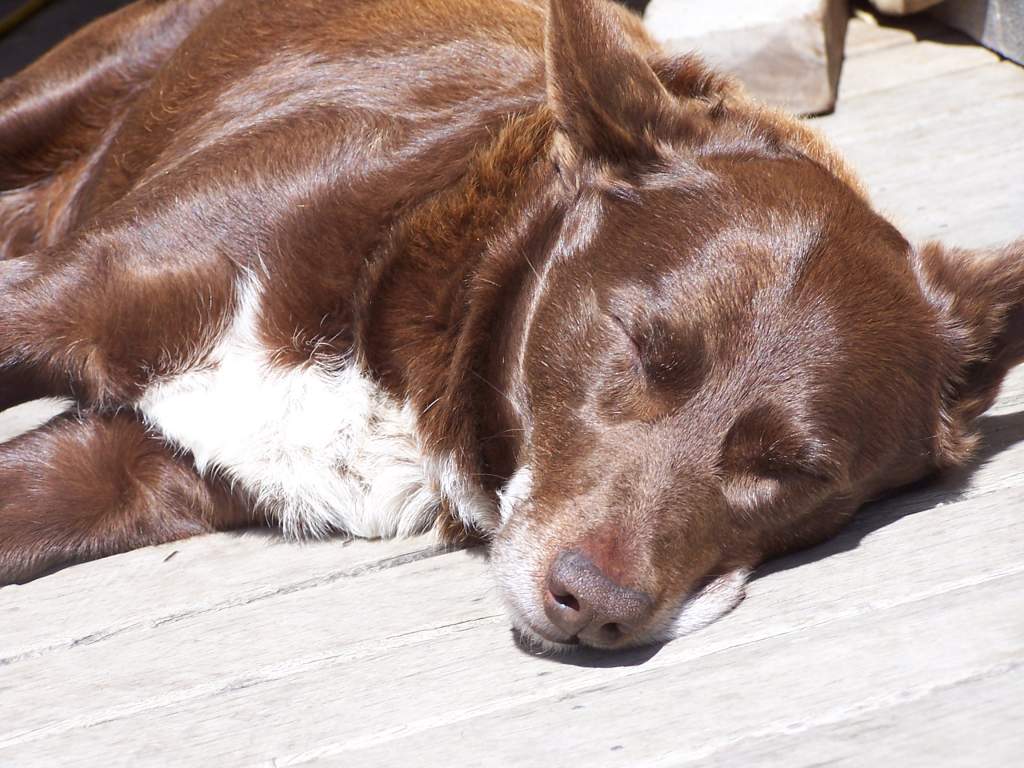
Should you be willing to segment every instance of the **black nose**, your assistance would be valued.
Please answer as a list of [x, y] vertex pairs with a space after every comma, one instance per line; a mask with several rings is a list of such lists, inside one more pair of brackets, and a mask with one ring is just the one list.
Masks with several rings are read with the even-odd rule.
[[589, 645], [608, 646], [620, 643], [642, 625], [652, 615], [654, 599], [644, 592], [622, 586], [611, 579], [587, 556], [577, 551], [562, 551], [556, 556], [549, 573], [544, 605], [547, 617], [557, 628]]

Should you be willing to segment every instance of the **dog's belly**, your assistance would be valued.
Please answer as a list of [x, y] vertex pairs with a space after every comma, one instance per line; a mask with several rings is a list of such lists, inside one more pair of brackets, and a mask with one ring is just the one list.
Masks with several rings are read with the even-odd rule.
[[287, 533], [320, 535], [337, 530], [364, 537], [404, 535], [429, 527], [436, 517], [439, 497], [425, 470], [410, 411], [387, 396], [351, 362], [329, 371], [314, 365], [286, 368], [272, 365], [268, 351], [260, 346], [254, 331], [259, 304], [256, 292], [247, 292], [234, 323], [219, 342], [204, 366], [150, 386], [137, 405], [146, 420], [172, 442], [190, 451], [200, 472], [220, 475], [249, 494], [258, 511], [279, 522]]

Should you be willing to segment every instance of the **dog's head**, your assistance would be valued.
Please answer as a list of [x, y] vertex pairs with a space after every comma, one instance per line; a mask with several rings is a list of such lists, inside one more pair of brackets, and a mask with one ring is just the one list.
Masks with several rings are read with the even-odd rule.
[[[732, 608], [741, 597], [746, 574], [765, 557], [817, 542], [832, 533], [868, 498], [966, 458], [974, 442], [970, 422], [990, 404], [1006, 371], [1024, 356], [1024, 243], [984, 254], [910, 244], [872, 208], [834, 158], [801, 131], [767, 113], [738, 109], [707, 89], [708, 75], [691, 60], [658, 72], [625, 36], [610, 12], [591, 2], [554, 0], [548, 27], [549, 102], [560, 126], [553, 151], [572, 202], [562, 228], [520, 309], [522, 333], [509, 386], [525, 430], [517, 471], [502, 494], [502, 518], [491, 549], [497, 578], [520, 631], [555, 648], [578, 642], [609, 649], [664, 639], [698, 628]], [[669, 79], [692, 89], [692, 99], [669, 93]]]

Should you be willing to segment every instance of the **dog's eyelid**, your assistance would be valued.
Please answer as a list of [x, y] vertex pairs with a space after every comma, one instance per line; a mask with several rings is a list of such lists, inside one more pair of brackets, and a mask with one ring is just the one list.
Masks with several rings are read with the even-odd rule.
[[780, 479], [789, 478], [818, 483], [833, 483], [839, 479], [841, 464], [836, 461], [829, 442], [784, 414], [784, 410], [775, 405], [763, 404], [747, 411], [735, 422], [724, 440], [721, 462], [723, 470]]
[[787, 476], [817, 483], [832, 483], [835, 479], [834, 474], [826, 464], [813, 461], [806, 461], [802, 457], [786, 458], [773, 457], [769, 456], [766, 462], [762, 467], [767, 470], [767, 474], [780, 478]]
[[609, 316], [615, 325], [617, 325], [631, 344], [634, 352], [638, 358], [642, 358], [642, 352], [645, 346], [634, 330], [632, 330], [629, 323], [618, 313], [614, 311], [609, 311]]
[[792, 470], [799, 473], [809, 479], [827, 483], [833, 483], [840, 479], [842, 463], [837, 461], [828, 441], [817, 435], [810, 435], [805, 437], [802, 443], [791, 462]]

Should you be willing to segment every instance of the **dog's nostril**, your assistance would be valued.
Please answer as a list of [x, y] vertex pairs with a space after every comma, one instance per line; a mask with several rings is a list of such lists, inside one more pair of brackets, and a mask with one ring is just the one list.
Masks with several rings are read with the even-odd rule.
[[576, 597], [570, 593], [560, 594], [556, 592], [552, 592], [552, 596], [556, 603], [569, 609], [578, 612], [580, 609], [580, 604]]
[[601, 632], [608, 641], [615, 641], [622, 637], [625, 633], [624, 628], [618, 623], [614, 622], [610, 622], [604, 624], [601, 628]]

